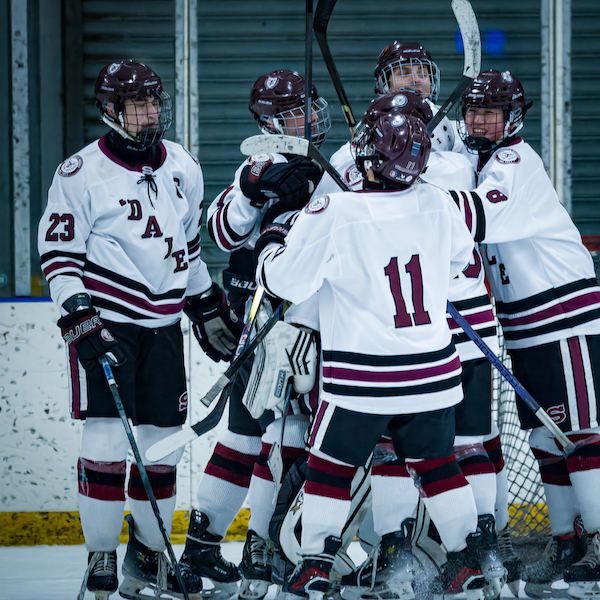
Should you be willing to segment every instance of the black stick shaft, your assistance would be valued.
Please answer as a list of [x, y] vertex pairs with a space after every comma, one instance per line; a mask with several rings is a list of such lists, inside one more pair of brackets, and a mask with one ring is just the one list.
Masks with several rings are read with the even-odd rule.
[[105, 356], [99, 359], [103, 368], [106, 379], [114, 399], [119, 415], [122, 421], [133, 453], [143, 486], [151, 505], [156, 518], [160, 532], [165, 542], [168, 554], [176, 577], [183, 594], [185, 600], [189, 600], [186, 586], [181, 575], [176, 557], [157, 504], [155, 496], [144, 465], [135, 439], [124, 408], [113, 373], [108, 360]]

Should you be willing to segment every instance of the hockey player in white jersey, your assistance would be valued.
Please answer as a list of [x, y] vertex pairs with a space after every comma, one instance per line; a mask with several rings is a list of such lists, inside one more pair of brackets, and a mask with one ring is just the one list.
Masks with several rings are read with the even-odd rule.
[[[217, 444], [198, 487], [198, 510], [192, 511], [186, 546], [180, 564], [183, 570], [210, 578], [223, 594], [238, 592], [236, 583], [241, 574], [240, 596], [263, 597], [271, 581], [271, 565], [262, 561], [268, 552], [268, 526], [273, 507], [274, 482], [266, 460], [276, 439], [279, 443], [279, 434], [274, 424], [265, 432], [273, 413], [260, 420], [253, 418], [242, 403], [252, 362], [248, 360], [230, 390], [228, 430]], [[238, 168], [231, 183], [210, 205], [207, 212], [208, 230], [216, 245], [230, 255], [229, 266], [222, 276], [231, 306], [243, 322], [246, 304], [256, 289], [252, 252], [263, 222], [273, 220], [278, 214], [297, 211], [306, 204], [322, 177], [322, 170], [310, 160], [288, 155], [275, 154], [250, 157]], [[303, 136], [305, 127], [305, 78], [295, 71], [280, 69], [263, 75], [256, 80], [250, 93], [250, 111], [262, 132]], [[239, 570], [221, 557], [219, 543], [242, 506], [250, 487], [251, 475], [254, 482], [250, 491], [251, 513], [247, 537]], [[308, 422], [308, 414], [294, 414], [287, 419], [281, 452], [285, 471], [304, 451], [304, 435]], [[331, 126], [328, 105], [313, 85], [311, 114], [312, 136], [315, 145], [320, 146]], [[286, 314], [286, 321], [311, 328], [313, 317], [293, 306]]]
[[[333, 559], [341, 544], [340, 535], [348, 517], [350, 484], [358, 466], [364, 465], [384, 431], [389, 429], [397, 456], [405, 460], [449, 553], [436, 587], [439, 592], [453, 587], [483, 598], [481, 562], [487, 558], [493, 539], [477, 526], [477, 512], [472, 491], [454, 459], [454, 407], [462, 398], [460, 362], [445, 315], [449, 281], [467, 266], [474, 250], [444, 190], [417, 181], [429, 155], [431, 143], [423, 122], [417, 117], [387, 114], [376, 123], [358, 155], [359, 168], [366, 178], [364, 192], [336, 193], [313, 198], [298, 217], [290, 231], [283, 225], [265, 227], [254, 252], [261, 251], [256, 276], [269, 293], [298, 303], [318, 293], [323, 359], [321, 402], [310, 432], [310, 452], [304, 498], [302, 534], [302, 560], [286, 584], [287, 591], [300, 595], [326, 593]], [[395, 534], [398, 576], [413, 580], [410, 542], [403, 529]], [[400, 514], [406, 507], [394, 497], [384, 510]], [[374, 504], [374, 520], [377, 528], [378, 516]]]
[[[455, 200], [463, 212], [476, 241], [485, 242], [484, 260], [515, 376], [570, 438], [581, 446], [565, 459], [551, 435], [522, 401], [517, 399], [522, 428], [531, 430], [529, 442], [539, 463], [553, 536], [540, 562], [527, 568], [524, 574], [526, 594], [536, 597], [550, 594], [551, 581], [563, 578], [569, 585], [569, 594], [575, 597], [598, 595], [600, 588], [600, 454], [597, 383], [600, 372], [600, 289], [596, 280], [592, 259], [568, 213], [561, 204], [538, 155], [519, 135], [528, 107], [522, 85], [510, 71], [482, 71], [463, 96], [459, 112], [460, 131], [466, 145], [478, 154], [478, 185], [472, 193], [454, 193]], [[583, 533], [573, 527], [579, 513], [588, 536], [587, 551]]]
[[[466, 478], [472, 485], [481, 525], [493, 531], [495, 527], [494, 519], [496, 491], [494, 466], [483, 446], [484, 436], [491, 433], [492, 383], [491, 365], [474, 343], [470, 341], [453, 319], [447, 315], [454, 342], [461, 359], [464, 400], [456, 407], [456, 427], [455, 450], [458, 462]], [[498, 347], [495, 316], [485, 284], [483, 264], [479, 250], [475, 246], [470, 264], [450, 282], [449, 299], [490, 347], [497, 353]], [[381, 96], [370, 105], [356, 131], [352, 142], [353, 154], [359, 153], [369, 138], [369, 131], [383, 114], [416, 114], [426, 123], [434, 116], [430, 106], [418, 92], [405, 91]], [[468, 160], [460, 154], [440, 150], [430, 153], [427, 165], [420, 176], [421, 180], [444, 189], [452, 189], [456, 186], [475, 185], [474, 173]], [[406, 469], [394, 462], [373, 465], [372, 474], [373, 503], [385, 503], [394, 494], [399, 495], [406, 506], [406, 513], [418, 503], [418, 493]], [[340, 173], [355, 173], [347, 179], [355, 190], [362, 189], [363, 180], [359, 172], [354, 172], [348, 163], [341, 160], [347, 154], [339, 150], [334, 157]], [[377, 560], [377, 583], [384, 584], [385, 572], [383, 565], [390, 536], [382, 541]], [[394, 512], [381, 510], [380, 514], [387, 519], [389, 532], [398, 531], [401, 523]], [[510, 583], [515, 582], [518, 588], [520, 565], [507, 561], [510, 572]], [[366, 562], [357, 572], [370, 586], [373, 580], [371, 571]], [[350, 584], [350, 578], [346, 577], [343, 583]]]
[[[180, 429], [185, 420], [188, 407], [180, 321], [183, 310], [202, 326], [206, 343], [230, 351], [236, 346], [235, 326], [200, 256], [199, 224], [202, 212], [203, 178], [200, 164], [182, 146], [162, 139], [172, 122], [171, 103], [158, 75], [149, 67], [131, 59], [106, 65], [95, 80], [95, 99], [103, 119], [112, 130], [63, 162], [58, 168], [49, 191], [47, 206], [40, 222], [38, 244], [43, 269], [53, 298], [62, 315], [58, 323], [67, 346], [72, 417], [85, 420], [78, 464], [80, 516], [89, 556], [85, 583], [98, 599], [105, 599], [118, 588], [116, 557], [125, 503], [126, 463], [129, 443], [98, 358], [105, 357], [111, 362], [127, 416], [132, 420], [142, 457], [148, 446]], [[140, 590], [146, 587], [173, 594], [182, 592], [164, 553], [165, 545], [136, 465], [131, 467], [127, 492], [132, 515], [128, 517], [130, 539], [122, 570], [125, 577], [119, 592], [127, 598], [144, 598]], [[176, 467], [183, 452], [177, 451], [158, 463], [144, 464], [166, 528], [169, 532], [175, 505]], [[187, 582], [190, 594], [198, 591], [193, 582]]]
[[[418, 43], [393, 41], [380, 53], [374, 70], [375, 92], [379, 95], [405, 90], [416, 90], [423, 94], [431, 103], [435, 114], [439, 108], [435, 104], [438, 100], [441, 74], [430, 53]], [[496, 505], [495, 509], [496, 525], [503, 559], [508, 569], [507, 581], [512, 592], [517, 593], [521, 563], [512, 545], [508, 523], [508, 481], [497, 424], [492, 421], [492, 432], [484, 437], [484, 448], [493, 464], [496, 475]], [[461, 165], [469, 161], [472, 172], [476, 169], [477, 159], [466, 147], [457, 131], [457, 121], [451, 121], [446, 115], [432, 133], [432, 150], [450, 151], [462, 155], [463, 159], [451, 158], [449, 167], [453, 168], [455, 160]], [[447, 176], [441, 164], [436, 169], [430, 168], [430, 173], [424, 173], [422, 178], [431, 181], [431, 170], [437, 175], [442, 187], [450, 189], [444, 182], [452, 183], [452, 176]], [[485, 340], [494, 351], [497, 347], [496, 341], [489, 337]], [[473, 343], [466, 341], [466, 348], [470, 347], [477, 356], [481, 356]], [[452, 295], [453, 300], [459, 301], [467, 299]], [[476, 262], [473, 266], [472, 273], [479, 262], [475, 255]], [[486, 486], [479, 489], [491, 491], [490, 487]], [[466, 335], [462, 334], [464, 340]]]

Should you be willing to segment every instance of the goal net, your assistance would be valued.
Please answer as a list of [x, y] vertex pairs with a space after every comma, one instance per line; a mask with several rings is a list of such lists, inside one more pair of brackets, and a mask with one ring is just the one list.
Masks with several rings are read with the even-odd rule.
[[[507, 467], [509, 486], [509, 509], [511, 534], [518, 541], [535, 541], [550, 535], [550, 528], [543, 486], [540, 478], [537, 462], [533, 456], [528, 442], [529, 432], [521, 430], [516, 408], [515, 391], [494, 368], [494, 389], [495, 409], [497, 416], [504, 457]], [[600, 281], [600, 236], [583, 236], [584, 243], [593, 256], [597, 276]], [[511, 362], [501, 338], [499, 359], [511, 370]]]

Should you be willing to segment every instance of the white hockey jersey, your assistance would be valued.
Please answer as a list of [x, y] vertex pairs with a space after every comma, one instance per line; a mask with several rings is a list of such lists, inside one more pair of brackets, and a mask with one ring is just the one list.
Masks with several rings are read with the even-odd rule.
[[473, 241], [459, 214], [445, 192], [429, 184], [417, 184], [405, 191], [342, 192], [314, 198], [300, 214], [286, 239], [285, 245], [270, 244], [261, 255], [257, 272], [258, 280], [271, 294], [299, 303], [318, 293], [319, 316], [323, 359], [323, 382], [322, 399], [347, 409], [376, 414], [397, 414], [430, 411], [454, 405], [462, 399], [460, 360], [445, 317], [449, 280], [465, 268], [473, 251]]
[[[499, 348], [495, 315], [485, 283], [485, 273], [481, 253], [476, 245], [468, 266], [455, 278], [450, 282], [449, 299], [461, 314], [496, 355]], [[445, 190], [454, 189], [465, 189], [475, 186], [475, 170], [467, 158], [454, 152], [436, 151], [430, 153], [426, 168], [421, 175], [421, 179]], [[362, 189], [362, 176], [356, 165], [348, 142], [331, 156], [331, 163], [351, 187], [356, 190]], [[485, 356], [477, 345], [473, 342], [451, 316], [447, 315], [448, 323], [453, 334], [453, 340], [462, 362]]]
[[180, 319], [186, 295], [195, 295], [208, 289], [212, 282], [206, 265], [200, 258], [200, 229], [203, 195], [203, 178], [200, 164], [181, 145], [166, 141], [161, 144], [161, 165], [154, 171], [147, 166], [148, 175], [123, 163], [109, 151], [104, 137], [91, 143], [58, 167], [48, 194], [48, 203], [39, 225], [38, 246], [44, 274], [49, 283], [51, 296], [59, 307], [68, 298], [77, 293], [90, 293], [94, 305], [104, 319], [148, 327], [160, 327], [172, 324]]
[[508, 348], [526, 348], [578, 335], [600, 334], [600, 289], [596, 281], [593, 261], [568, 213], [561, 204], [545, 171], [541, 158], [519, 137], [512, 145], [496, 150], [480, 171], [477, 188], [470, 192], [451, 192], [461, 211], [476, 241], [485, 242], [484, 259], [493, 294], [497, 301], [497, 312]]

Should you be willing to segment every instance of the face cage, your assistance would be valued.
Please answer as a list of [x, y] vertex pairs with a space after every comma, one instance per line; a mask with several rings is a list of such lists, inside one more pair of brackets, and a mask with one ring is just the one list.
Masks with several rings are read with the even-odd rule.
[[[475, 154], [481, 151], [490, 152], [501, 146], [508, 137], [513, 137], [520, 131], [523, 126], [523, 114], [516, 118], [514, 112], [507, 109], [503, 110], [504, 121], [503, 134], [498, 140], [494, 142], [484, 137], [477, 137], [469, 135], [466, 127], [465, 116], [469, 109], [474, 108], [486, 108], [473, 105], [468, 105], [464, 107], [459, 105], [456, 112], [457, 117], [456, 120], [458, 133], [464, 143], [466, 148], [470, 153]], [[509, 132], [511, 126], [515, 126], [513, 130]]]
[[376, 92], [380, 95], [382, 95], [404, 91], [415, 91], [421, 93], [414, 79], [414, 72], [412, 76], [412, 86], [410, 82], [411, 75], [405, 75], [399, 83], [399, 87], [395, 87], [395, 82], [394, 69], [407, 65], [418, 68], [423, 77], [429, 78], [430, 82], [430, 95], [426, 98], [435, 103], [439, 97], [440, 83], [440, 75], [439, 70], [433, 61], [412, 58], [408, 61], [404, 60], [398, 60], [390, 63], [383, 68], [376, 82]]
[[[276, 131], [275, 132], [266, 125], [265, 121], [267, 117], [261, 117], [262, 121], [260, 128], [263, 133], [273, 134], [274, 133], [286, 135], [291, 135], [295, 137], [303, 137], [305, 128], [305, 112], [304, 105], [296, 108], [277, 113], [272, 119], [273, 125]], [[316, 121], [312, 123], [312, 142], [317, 148], [321, 146], [327, 134], [331, 128], [331, 119], [328, 104], [321, 96], [313, 100], [311, 108], [311, 121], [313, 113], [316, 117]]]
[[[172, 101], [170, 97], [165, 91], [158, 95], [152, 95], [159, 100], [159, 107], [158, 120], [155, 126], [142, 128], [137, 133], [133, 133], [125, 129], [124, 114], [124, 109], [122, 109], [118, 116], [118, 122], [112, 121], [104, 112], [103, 120], [123, 137], [143, 149], [154, 146], [162, 140], [169, 129], [173, 121], [173, 116]], [[146, 106], [140, 106], [139, 109], [143, 111], [147, 110]], [[127, 120], [131, 120], [130, 116]], [[137, 115], [138, 108], [136, 108]]]

